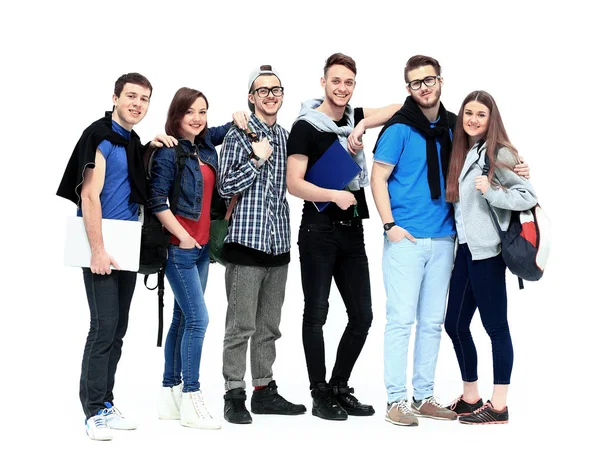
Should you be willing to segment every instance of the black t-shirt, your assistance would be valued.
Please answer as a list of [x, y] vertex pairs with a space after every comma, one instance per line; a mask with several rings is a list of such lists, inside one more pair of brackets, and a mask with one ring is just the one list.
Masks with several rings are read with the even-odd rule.
[[290, 262], [290, 251], [279, 255], [273, 255], [236, 243], [225, 243], [223, 246], [222, 255], [223, 259], [230, 263], [239, 265], [261, 267], [273, 267], [284, 266]]
[[[290, 132], [287, 144], [287, 155], [300, 154], [308, 157], [307, 172], [314, 164], [338, 138], [335, 133], [320, 132], [308, 122], [301, 120], [294, 124]], [[318, 212], [313, 202], [305, 201], [303, 212], [302, 223], [325, 223], [333, 221], [345, 221], [352, 220], [355, 216], [355, 210], [353, 206], [344, 211], [334, 203], [329, 204], [323, 212]], [[359, 191], [353, 191], [357, 204], [356, 208], [360, 219], [368, 218], [369, 214], [364, 189], [360, 187]], [[354, 113], [354, 125], [358, 124], [364, 117], [364, 112], [362, 108], [355, 108]], [[346, 126], [347, 122], [344, 117], [340, 120], [334, 122], [340, 127]]]

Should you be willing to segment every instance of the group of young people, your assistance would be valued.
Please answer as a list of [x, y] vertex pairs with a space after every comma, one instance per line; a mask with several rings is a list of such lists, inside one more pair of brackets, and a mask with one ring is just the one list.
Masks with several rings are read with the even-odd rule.
[[[324, 96], [305, 102], [289, 133], [276, 120], [284, 98], [283, 78], [270, 64], [252, 70], [248, 82], [248, 103], [251, 113], [235, 112], [233, 121], [217, 127], [207, 127], [208, 99], [200, 90], [179, 88], [168, 110], [165, 132], [143, 146], [132, 128], [145, 117], [153, 90], [149, 80], [135, 72], [123, 75], [115, 84], [113, 110], [85, 130], [75, 148], [57, 194], [73, 201], [82, 215], [92, 253], [90, 268], [82, 268], [91, 318], [82, 364], [80, 395], [90, 439], [111, 440], [113, 429], [133, 429], [137, 427], [114, 406], [113, 389], [137, 273], [120, 270], [117, 261], [103, 248], [102, 219], [137, 220], [140, 203], [149, 206], [171, 236], [166, 274], [175, 299], [172, 322], [166, 338], [164, 372], [158, 407], [160, 419], [177, 419], [185, 426], [208, 429], [222, 427], [205, 405], [199, 378], [203, 341], [209, 318], [204, 296], [208, 280], [211, 207], [224, 201], [233, 208], [222, 254], [226, 261], [225, 284], [228, 303], [223, 347], [224, 419], [230, 423], [249, 424], [253, 418], [246, 406], [246, 354], [250, 344], [250, 366], [253, 389], [249, 407], [253, 414], [299, 415], [306, 412], [306, 406], [291, 403], [279, 394], [273, 371], [290, 255], [291, 231], [287, 193], [305, 200], [298, 237], [304, 305], [302, 336], [312, 399], [312, 414], [325, 420], [345, 420], [350, 416], [371, 416], [375, 408], [359, 401], [348, 381], [366, 340], [373, 319], [368, 261], [364, 241], [363, 220], [370, 217], [364, 188], [369, 185], [383, 225], [383, 276], [387, 296], [384, 347], [384, 378], [388, 396], [385, 419], [395, 425], [416, 426], [420, 417], [484, 424], [509, 422], [506, 398], [512, 369], [513, 351], [507, 319], [505, 268], [500, 252], [500, 240], [487, 208], [490, 203], [503, 228], [507, 228], [511, 211], [529, 209], [537, 200], [528, 178], [529, 169], [510, 142], [494, 99], [484, 91], [473, 92], [464, 99], [457, 116], [447, 111], [440, 100], [443, 79], [439, 62], [432, 57], [417, 55], [407, 61], [404, 74], [408, 96], [404, 102], [379, 108], [352, 108], [349, 104], [356, 84], [356, 64], [352, 58], [339, 52], [327, 58], [321, 80]], [[339, 141], [362, 170], [343, 190], [320, 188], [306, 179], [306, 174], [335, 141]], [[442, 324], [452, 340], [464, 383], [462, 396], [446, 407], [434, 397], [434, 381]], [[494, 374], [493, 396], [484, 404], [478, 390], [477, 354], [469, 328], [476, 308], [492, 343]], [[323, 330], [327, 316], [332, 279], [339, 291], [349, 316], [328, 381]], [[361, 139], [366, 129], [382, 126], [370, 171]], [[412, 400], [408, 396], [406, 375], [410, 332], [416, 320]], [[170, 205], [177, 171], [176, 147], [187, 154], [176, 205]], [[150, 186], [146, 190], [144, 156], [153, 151]], [[489, 175], [481, 176], [487, 156], [490, 164]], [[314, 202], [331, 203], [320, 212]]]

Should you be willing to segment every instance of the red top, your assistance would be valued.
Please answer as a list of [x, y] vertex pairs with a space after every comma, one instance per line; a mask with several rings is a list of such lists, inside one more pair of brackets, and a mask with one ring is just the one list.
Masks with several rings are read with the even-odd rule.
[[[215, 184], [216, 172], [208, 165], [204, 165], [199, 167], [202, 173], [204, 183], [203, 188], [201, 215], [198, 221], [194, 221], [190, 219], [177, 215], [175, 217], [187, 232], [201, 245], [207, 244], [209, 240], [210, 228], [210, 212], [213, 189]], [[176, 236], [172, 235], [171, 244], [179, 245], [180, 241]]]

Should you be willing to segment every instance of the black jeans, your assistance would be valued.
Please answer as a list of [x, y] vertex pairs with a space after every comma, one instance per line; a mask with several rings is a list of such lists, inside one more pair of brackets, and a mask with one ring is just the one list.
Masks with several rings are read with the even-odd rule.
[[370, 281], [367, 256], [365, 252], [363, 228], [359, 221], [352, 225], [343, 225], [339, 223], [319, 224], [301, 224], [298, 241], [300, 256], [302, 283], [305, 302], [302, 331], [304, 348], [311, 389], [319, 383], [326, 382], [325, 350], [322, 328], [326, 321], [329, 305], [329, 295], [333, 277], [346, 307], [348, 322], [339, 344], [330, 384], [335, 385], [348, 381], [355, 363], [364, 345], [373, 318], [371, 302]]
[[110, 275], [93, 274], [89, 268], [83, 268], [83, 275], [90, 312], [90, 327], [83, 355], [82, 368], [80, 382], [80, 399], [87, 419], [105, 407], [104, 402], [113, 402], [113, 390], [117, 365], [120, 358], [123, 341], [127, 328], [130, 305], [135, 287], [137, 275], [135, 272], [113, 270]]

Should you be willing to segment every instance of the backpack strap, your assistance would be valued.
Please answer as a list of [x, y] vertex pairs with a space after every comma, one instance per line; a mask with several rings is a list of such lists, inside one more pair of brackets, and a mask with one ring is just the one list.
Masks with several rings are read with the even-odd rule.
[[[502, 231], [497, 217], [490, 204], [486, 198], [486, 202], [493, 222], [497, 230], [499, 235], [502, 236]], [[485, 157], [485, 162], [483, 168], [482, 176], [488, 176], [490, 167], [489, 158], [486, 152]], [[478, 146], [478, 150], [480, 150], [482, 144], [481, 140]]]
[[[486, 198], [486, 203], [487, 203], [491, 218], [501, 238], [502, 238], [502, 231], [497, 217], [490, 204]], [[484, 176], [488, 176], [489, 172], [490, 165], [489, 160], [487, 153], [485, 155], [485, 161], [482, 174]], [[519, 289], [524, 289], [524, 284], [522, 278], [517, 276], [518, 277]], [[478, 151], [483, 143], [481, 140], [478, 149]]]

